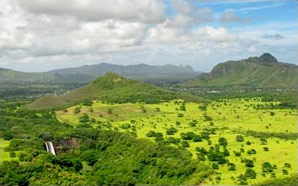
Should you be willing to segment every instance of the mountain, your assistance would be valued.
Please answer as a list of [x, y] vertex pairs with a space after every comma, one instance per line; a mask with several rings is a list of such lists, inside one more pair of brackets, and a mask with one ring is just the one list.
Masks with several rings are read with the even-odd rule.
[[143, 64], [135, 65], [127, 65], [127, 66], [104, 63], [102, 63], [95, 65], [88, 65], [80, 67], [55, 70], [49, 72], [37, 73], [31, 73], [23, 72], [0, 68], [0, 96], [7, 97], [13, 96], [36, 95], [55, 92], [57, 93], [79, 87], [93, 81], [99, 76], [101, 76], [108, 72], [112, 72], [117, 73], [125, 77], [142, 81], [160, 86], [166, 86], [176, 84], [197, 77], [200, 73], [195, 71], [189, 66], [175, 66], [171, 65], [157, 66], [152, 66]]
[[108, 72], [113, 72], [128, 78], [144, 81], [157, 80], [162, 80], [160, 81], [169, 80], [173, 81], [175, 80], [179, 81], [180, 80], [191, 79], [195, 77], [201, 73], [193, 70], [191, 66], [177, 66], [171, 65], [157, 66], [145, 65], [147, 64], [129, 65], [126, 66], [122, 65], [117, 65], [105, 63], [101, 63], [96, 65], [86, 65], [81, 67], [73, 68], [68, 68], [56, 70], [40, 73], [32, 73], [16, 71], [8, 69], [0, 68], [0, 84], [11, 83], [19, 84], [26, 83], [52, 83], [56, 84], [65, 83], [84, 83], [91, 82], [99, 76], [101, 76]]
[[61, 108], [70, 106], [92, 100], [100, 100], [113, 103], [139, 102], [150, 103], [156, 103], [164, 101], [167, 101], [178, 98], [191, 100], [193, 101], [197, 101], [201, 100], [198, 97], [186, 94], [182, 94], [173, 92], [163, 89], [157, 87], [153, 85], [148, 84], [134, 80], [125, 78], [114, 73], [107, 73], [103, 76], [98, 78], [89, 84], [83, 87], [73, 90], [62, 95], [48, 95], [40, 98], [25, 107], [32, 109], [46, 109]]
[[298, 82], [298, 67], [297, 65], [278, 62], [275, 57], [268, 53], [265, 53], [259, 57], [252, 57], [238, 61], [228, 61], [217, 65], [213, 68], [211, 72], [200, 76], [199, 78], [180, 84], [180, 86], [185, 87], [213, 87], [236, 86], [240, 86], [260, 88], [297, 88]]
[[74, 83], [84, 83], [87, 81], [91, 81], [92, 77], [84, 74], [55, 74], [47, 73], [32, 72], [34, 73], [16, 71], [8, 69], [0, 68], [0, 84], [49, 84], [47, 83], [53, 84]]
[[143, 81], [148, 82], [157, 81], [155, 80], [162, 81], [179, 81], [194, 78], [200, 74], [200, 73], [193, 70], [191, 66], [177, 66], [171, 65], [157, 66], [153, 66], [144, 64], [132, 65], [126, 65], [128, 66], [103, 63], [93, 65], [88, 65], [80, 67], [74, 68], [69, 68], [51, 71], [48, 73], [53, 74], [67, 75], [74, 74], [79, 74], [93, 76], [94, 78], [102, 75], [108, 72], [113, 72], [125, 77], [129, 78]]

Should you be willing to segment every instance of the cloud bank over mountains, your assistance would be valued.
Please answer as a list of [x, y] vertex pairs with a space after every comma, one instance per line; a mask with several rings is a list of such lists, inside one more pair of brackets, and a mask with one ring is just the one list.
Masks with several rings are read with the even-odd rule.
[[[188, 64], [199, 70], [207, 71], [217, 63], [229, 59], [237, 59], [266, 52], [270, 52], [288, 62], [296, 62], [297, 36], [296, 31], [297, 25], [290, 21], [280, 23], [273, 20], [266, 20], [268, 15], [263, 15], [252, 7], [276, 6], [275, 2], [263, 2], [260, 6], [256, 0], [249, 4], [250, 8], [243, 14], [230, 10], [235, 9], [232, 2], [227, 2], [226, 9], [221, 5], [217, 5], [218, 1], [213, 1], [215, 5], [204, 4], [203, 0], [196, 4], [195, 1], [171, 0], [100, 0], [0, 0], [0, 15], [1, 19], [0, 30], [0, 66], [19, 70], [32, 71], [43, 71], [57, 68], [77, 66], [102, 62], [121, 64], [127, 64], [146, 63], [154, 65], [171, 64]], [[259, 24], [255, 18], [260, 17], [266, 21]], [[284, 2], [278, 6], [286, 6], [288, 2]], [[279, 8], [281, 15], [283, 10]]]

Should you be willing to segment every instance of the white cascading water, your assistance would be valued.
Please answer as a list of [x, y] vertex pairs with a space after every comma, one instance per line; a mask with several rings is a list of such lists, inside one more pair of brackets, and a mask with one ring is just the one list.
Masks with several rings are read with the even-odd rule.
[[46, 141], [45, 145], [46, 147], [46, 151], [49, 152], [48, 143]]
[[53, 142], [45, 142], [45, 144], [47, 152], [49, 152], [54, 155], [56, 155], [54, 147], [52, 143]]

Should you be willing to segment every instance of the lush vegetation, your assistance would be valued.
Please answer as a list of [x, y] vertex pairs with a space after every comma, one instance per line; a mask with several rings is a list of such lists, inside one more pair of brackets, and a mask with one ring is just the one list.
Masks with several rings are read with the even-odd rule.
[[[107, 74], [86, 86], [57, 96], [46, 96], [32, 103], [33, 98], [20, 97], [0, 100], [0, 132], [1, 154], [0, 185], [136, 185], [140, 184], [161, 185], [297, 185], [297, 98], [294, 91], [287, 89], [270, 89], [264, 90], [244, 89], [212, 89], [185, 89], [175, 88], [179, 92], [174, 92], [158, 88], [154, 86], [127, 79], [112, 73]], [[52, 142], [57, 155], [55, 156], [46, 151], [45, 142]], [[196, 96], [191, 96], [183, 91], [188, 91]], [[198, 95], [206, 99], [198, 99]]]
[[[88, 106], [81, 104], [57, 112], [57, 116], [60, 121], [70, 123], [76, 126], [80, 126], [85, 122], [94, 127], [100, 127], [106, 130], [115, 130], [127, 133], [142, 139], [149, 139], [158, 144], [167, 144], [179, 148], [184, 148], [193, 154], [193, 158], [213, 168], [215, 173], [203, 182], [207, 184], [257, 184], [272, 178], [282, 179], [287, 177], [291, 174], [297, 173], [297, 158], [297, 126], [296, 122], [297, 114], [297, 110], [292, 108], [275, 108], [275, 105], [280, 105], [279, 101], [267, 100], [260, 98], [247, 98], [237, 99], [218, 99], [208, 104], [188, 103], [182, 100], [176, 100], [169, 102], [154, 104], [109, 104], [95, 101]], [[74, 114], [76, 108], [81, 111]], [[89, 120], [82, 120], [85, 117], [88, 116]], [[273, 107], [266, 107], [272, 103]], [[128, 114], [126, 117], [120, 113]]]
[[258, 88], [297, 88], [298, 80], [298, 66], [296, 65], [284, 63], [279, 63], [274, 57], [269, 54], [264, 54], [259, 57], [250, 57], [250, 58], [238, 61], [228, 61], [224, 63], [221, 63], [215, 66], [209, 74], [205, 74], [194, 80], [189, 81], [181, 84], [182, 87], [217, 87], [238, 86], [242, 86]]
[[[185, 182], [193, 184], [199, 183], [212, 172], [211, 168], [192, 158], [192, 154], [184, 149], [173, 147], [164, 143], [154, 143], [149, 140], [142, 140], [128, 134], [110, 130], [106, 130], [92, 127], [87, 124], [74, 127], [68, 124], [64, 124], [57, 121], [54, 112], [22, 110], [20, 107], [28, 102], [11, 100], [1, 102], [1, 124], [0, 128], [1, 140], [1, 144], [6, 143], [2, 150], [10, 154], [10, 157], [6, 157], [1, 163], [0, 180], [0, 185], [110, 185], [158, 184], [181, 184]], [[45, 151], [44, 142], [52, 141], [58, 154], [57, 156], [53, 156]]]
[[125, 103], [129, 102], [134, 103], [138, 102], [151, 103], [155, 103], [172, 100], [178, 98], [182, 98], [187, 100], [198, 101], [199, 99], [198, 97], [183, 93], [177, 93], [159, 88], [152, 85], [147, 84], [133, 80], [125, 78], [113, 73], [107, 73], [106, 75], [97, 79], [88, 85], [83, 87], [58, 96], [45, 96], [39, 99], [27, 106], [27, 108], [34, 109], [47, 109], [60, 108], [74, 105], [86, 101], [95, 99], [100, 100], [111, 103]]

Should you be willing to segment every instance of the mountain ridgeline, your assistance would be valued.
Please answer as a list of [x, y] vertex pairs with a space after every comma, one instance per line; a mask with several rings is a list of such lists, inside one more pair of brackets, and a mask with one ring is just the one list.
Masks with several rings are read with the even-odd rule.
[[117, 65], [105, 63], [101, 63], [94, 65], [86, 65], [81, 67], [60, 69], [47, 72], [39, 73], [32, 73], [16, 71], [8, 69], [0, 68], [0, 84], [6, 84], [11, 83], [16, 84], [33, 83], [37, 84], [46, 83], [54, 84], [73, 83], [87, 83], [92, 81], [98, 77], [103, 75], [108, 72], [113, 72], [125, 77], [138, 80], [145, 81], [153, 81], [157, 80], [162, 81], [179, 81], [187, 79], [191, 79], [195, 77], [201, 73], [195, 71], [189, 66], [177, 66], [171, 65], [157, 66], [145, 65], [147, 64], [129, 65], [126, 66], [122, 65]]
[[202, 73], [193, 70], [190, 66], [176, 66], [170, 65], [158, 66], [154, 66], [142, 64], [134, 65], [118, 65], [103, 63], [93, 65], [86, 65], [81, 67], [61, 69], [42, 73], [36, 72], [32, 73], [16, 71], [8, 69], [0, 68], [0, 96], [4, 97], [19, 96], [24, 96], [41, 95], [47, 93], [60, 93], [83, 86], [108, 72], [113, 72], [125, 77], [157, 85], [158, 86], [169, 86], [195, 78]]
[[126, 65], [128, 66], [103, 63], [95, 65], [88, 65], [76, 68], [69, 68], [50, 71], [49, 74], [62, 75], [80, 74], [82, 75], [89, 76], [96, 77], [101, 76], [108, 72], [113, 72], [130, 79], [140, 80], [140, 81], [157, 83], [158, 80], [162, 82], [167, 81], [178, 82], [180, 81], [194, 78], [200, 74], [200, 73], [193, 70], [191, 66], [176, 66], [172, 65], [154, 66], [144, 64], [132, 65]]
[[114, 73], [107, 73], [103, 76], [98, 78], [89, 84], [80, 88], [70, 91], [62, 95], [47, 95], [40, 98], [35, 101], [27, 106], [27, 108], [32, 109], [49, 109], [62, 108], [85, 102], [86, 101], [99, 100], [111, 103], [125, 103], [129, 102], [133, 103], [137, 102], [150, 103], [157, 103], [170, 100], [177, 99], [183, 99], [189, 101], [202, 101], [197, 97], [192, 95], [174, 92], [159, 88], [153, 85], [148, 84], [134, 80], [126, 78]]
[[238, 61], [228, 61], [224, 63], [221, 63], [215, 66], [210, 73], [203, 74], [198, 78], [181, 84], [180, 86], [185, 87], [217, 87], [238, 86], [258, 88], [297, 88], [298, 82], [298, 66], [293, 64], [283, 63], [277, 61], [277, 59], [270, 54], [266, 53], [258, 57], [250, 57], [250, 58]]

